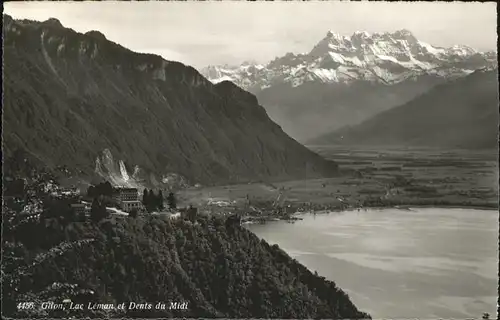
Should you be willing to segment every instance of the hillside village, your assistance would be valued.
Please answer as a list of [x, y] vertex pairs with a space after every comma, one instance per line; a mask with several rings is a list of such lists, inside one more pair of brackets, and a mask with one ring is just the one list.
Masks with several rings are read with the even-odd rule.
[[[50, 219], [62, 220], [67, 222], [76, 221], [82, 222], [89, 221], [98, 222], [103, 219], [116, 215], [134, 218], [150, 215], [157, 215], [175, 219], [180, 218], [195, 221], [198, 214], [223, 216], [229, 217], [228, 222], [240, 224], [244, 221], [252, 219], [263, 222], [272, 218], [284, 218], [293, 219], [290, 215], [294, 209], [285, 205], [283, 191], [280, 192], [277, 199], [271, 203], [264, 202], [251, 204], [248, 195], [245, 203], [214, 198], [209, 198], [202, 204], [185, 200], [183, 204], [179, 205], [176, 192], [173, 188], [161, 189], [134, 188], [116, 185], [106, 181], [91, 185], [86, 189], [72, 185], [63, 186], [58, 182], [57, 173], [62, 170], [48, 170], [36, 165], [23, 156], [17, 155], [16, 166], [10, 166], [11, 170], [4, 180], [4, 195], [3, 199], [4, 217], [21, 221], [39, 221]], [[7, 164], [11, 163], [15, 158], [7, 158]], [[63, 169], [63, 175], [69, 175]], [[193, 189], [200, 188], [195, 185]]]
[[[205, 210], [198, 215], [198, 208], [178, 206], [176, 193], [172, 191], [154, 190], [131, 188], [112, 186], [110, 182], [102, 182], [83, 190], [72, 187], [62, 187], [53, 172], [30, 168], [29, 174], [19, 175], [10, 170], [4, 184], [3, 211], [3, 235], [4, 247], [2, 269], [2, 287], [5, 298], [4, 309], [5, 314], [26, 317], [70, 317], [82, 314], [98, 318], [126, 316], [155, 317], [159, 316], [220, 317], [225, 314], [246, 317], [253, 315], [250, 307], [258, 303], [263, 293], [272, 299], [272, 304], [264, 304], [256, 313], [262, 317], [308, 317], [319, 314], [329, 317], [338, 317], [339, 312], [353, 318], [370, 318], [367, 314], [358, 311], [339, 288], [299, 265], [276, 246], [269, 245], [244, 228], [239, 227], [241, 220], [239, 215], [223, 213], [231, 204], [213, 200], [212, 206], [220, 206], [222, 214], [215, 215]], [[73, 303], [89, 303], [121, 301], [132, 301], [135, 297], [148, 301], [182, 299], [189, 303], [189, 310], [138, 311], [100, 310], [44, 310], [39, 307], [43, 301], [52, 301], [56, 304]], [[265, 287], [273, 281], [281, 281], [295, 293], [285, 308], [280, 305], [285, 302], [278, 293], [282, 285]], [[236, 281], [238, 287], [227, 289], [223, 278], [235, 279], [242, 272], [253, 277], [243, 281]], [[36, 307], [24, 310], [19, 302], [29, 298]], [[307, 279], [307, 286], [291, 279]], [[305, 309], [296, 306], [309, 305], [307, 301], [314, 304]], [[94, 281], [90, 272], [95, 272], [98, 278]], [[250, 255], [240, 255], [248, 250], [252, 250]], [[254, 285], [245, 287], [246, 280]], [[261, 261], [256, 266], [252, 261]]]
[[[160, 215], [174, 219], [181, 218], [195, 221], [199, 209], [190, 205], [183, 207], [178, 206], [175, 191], [164, 189], [153, 190], [145, 188], [141, 189], [119, 186], [114, 186], [108, 181], [89, 186], [86, 191], [74, 186], [64, 187], [59, 184], [54, 174], [34, 166], [27, 161], [23, 164], [29, 169], [23, 168], [23, 174], [12, 172], [4, 179], [3, 198], [4, 217], [11, 221], [40, 222], [44, 220], [53, 219], [69, 222], [75, 221], [80, 222], [91, 221], [96, 222], [114, 215], [128, 216], [132, 218], [148, 215]], [[215, 202], [208, 205], [220, 207], [226, 204]]]

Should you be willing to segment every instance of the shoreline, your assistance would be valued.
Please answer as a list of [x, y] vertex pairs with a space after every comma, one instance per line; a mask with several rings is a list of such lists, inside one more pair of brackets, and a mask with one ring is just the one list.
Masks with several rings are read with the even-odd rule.
[[259, 222], [264, 223], [274, 221], [299, 221], [304, 220], [297, 216], [308, 214], [325, 214], [347, 212], [367, 210], [381, 209], [388, 209], [411, 210], [412, 208], [419, 209], [417, 208], [458, 209], [487, 210], [490, 211], [498, 211], [499, 208], [488, 207], [488, 206], [473, 205], [467, 206], [469, 205], [395, 205], [391, 206], [390, 205], [386, 206], [374, 206], [359, 208], [352, 208], [341, 210], [337, 210], [299, 211], [290, 214], [290, 216], [286, 218], [282, 217], [276, 217], [268, 216], [264, 217], [254, 216], [248, 216], [246, 222]]
[[[466, 209], [481, 210], [485, 210], [498, 211], [499, 207], [495, 208], [487, 206], [473, 205], [402, 205], [404, 206], [399, 206], [401, 207], [410, 209], [411, 208], [433, 208], [454, 209]], [[392, 208], [396, 208], [398, 207], [394, 207]]]
[[[319, 210], [316, 212], [322, 212], [326, 211], [331, 212], [335, 212], [354, 211], [358, 209], [362, 210], [365, 209], [400, 209], [421, 208], [439, 208], [462, 209], [467, 209], [488, 210], [492, 210], [499, 211], [499, 206], [495, 207], [484, 205], [477, 205], [455, 204], [449, 204], [444, 205], [436, 204], [399, 204], [397, 205], [390, 205], [374, 206], [354, 207], [342, 210]], [[301, 213], [308, 213], [306, 212], [298, 212]], [[309, 212], [315, 212], [313, 210]]]

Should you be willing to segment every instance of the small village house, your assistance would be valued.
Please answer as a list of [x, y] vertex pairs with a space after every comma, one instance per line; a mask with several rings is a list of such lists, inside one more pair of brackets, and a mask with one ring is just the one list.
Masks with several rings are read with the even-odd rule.
[[85, 205], [86, 204], [80, 203], [73, 203], [72, 205], [71, 203], [71, 208], [76, 215], [85, 214], [86, 214], [88, 210], [87, 209]]

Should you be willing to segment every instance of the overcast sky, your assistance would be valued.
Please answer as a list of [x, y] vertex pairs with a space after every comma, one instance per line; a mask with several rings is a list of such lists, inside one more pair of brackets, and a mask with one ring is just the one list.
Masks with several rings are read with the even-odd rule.
[[263, 63], [289, 52], [299, 53], [307, 52], [331, 30], [340, 34], [351, 35], [354, 31], [389, 32], [405, 28], [411, 31], [418, 39], [438, 46], [467, 45], [480, 50], [496, 50], [496, 3], [452, 2], [448, 3], [410, 2], [391, 3], [387, 2], [255, 2], [215, 1], [203, 2], [10, 2], [4, 3], [4, 12], [16, 18], [27, 18], [37, 20], [45, 20], [51, 17], [59, 19], [63, 25], [80, 32], [99, 30], [109, 39], [135, 51], [155, 53], [169, 60], [176, 60], [199, 68], [209, 65], [229, 63], [238, 64], [246, 60], [253, 60]]

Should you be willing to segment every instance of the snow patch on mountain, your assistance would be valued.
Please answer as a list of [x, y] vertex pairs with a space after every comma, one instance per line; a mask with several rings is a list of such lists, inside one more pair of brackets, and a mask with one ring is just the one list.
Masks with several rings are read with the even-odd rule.
[[357, 81], [366, 81], [382, 83], [388, 85], [395, 84], [410, 78], [427, 74], [449, 78], [465, 76], [472, 70], [483, 67], [493, 67], [497, 65], [496, 54], [489, 52], [483, 53], [463, 45], [458, 45], [448, 48], [437, 47], [417, 39], [410, 31], [404, 29], [389, 33], [375, 33], [371, 34], [365, 31], [359, 31], [349, 36], [342, 35], [331, 31], [307, 54], [297, 54], [289, 53], [264, 65], [251, 62], [246, 62], [239, 66], [210, 66], [201, 70], [202, 74], [214, 83], [225, 81], [231, 81], [243, 88], [254, 92], [271, 87], [276, 84], [283, 83], [296, 87], [308, 82], [318, 81], [325, 83], [351, 83]]

